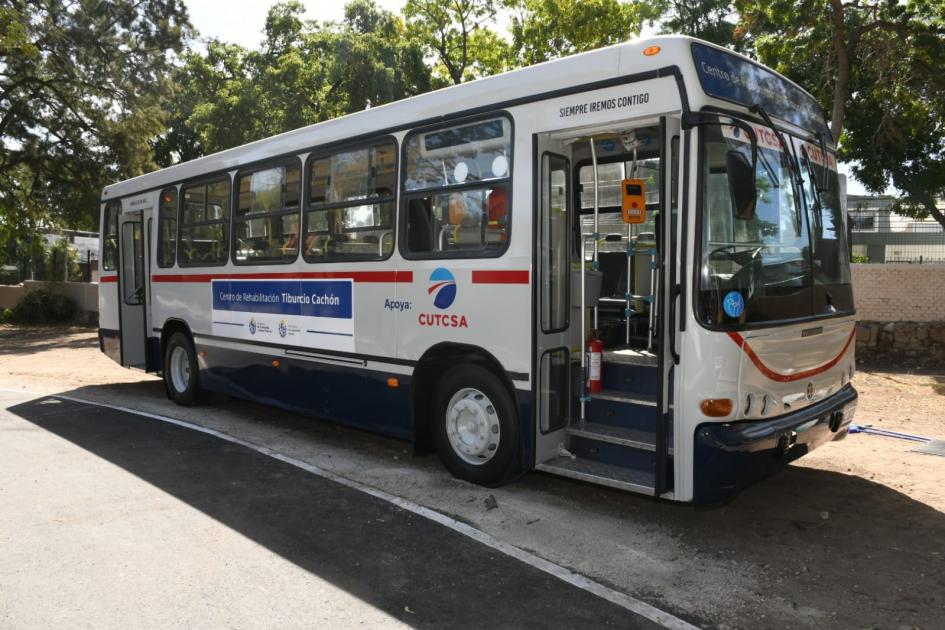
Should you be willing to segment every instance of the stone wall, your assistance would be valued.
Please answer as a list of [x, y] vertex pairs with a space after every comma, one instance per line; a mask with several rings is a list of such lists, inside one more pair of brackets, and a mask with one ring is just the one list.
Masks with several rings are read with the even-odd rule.
[[857, 321], [856, 354], [858, 362], [883, 365], [899, 368], [921, 367], [926, 368], [945, 368], [945, 322], [891, 322]]
[[945, 265], [893, 264], [855, 264], [851, 266], [857, 320], [873, 322], [945, 322]]

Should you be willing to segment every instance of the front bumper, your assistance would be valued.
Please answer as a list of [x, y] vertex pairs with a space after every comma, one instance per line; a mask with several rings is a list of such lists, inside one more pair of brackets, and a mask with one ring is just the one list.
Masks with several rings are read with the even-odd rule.
[[858, 397], [856, 390], [848, 384], [835, 394], [802, 410], [767, 420], [701, 424], [696, 428], [694, 450], [694, 502], [698, 504], [710, 504], [728, 501], [744, 487], [775, 472], [784, 466], [825, 443], [845, 437], [852, 420]]

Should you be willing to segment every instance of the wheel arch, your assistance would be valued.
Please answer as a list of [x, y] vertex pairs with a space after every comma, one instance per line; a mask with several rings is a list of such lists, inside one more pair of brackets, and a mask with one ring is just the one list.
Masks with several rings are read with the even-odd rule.
[[[440, 377], [453, 366], [463, 363], [479, 365], [489, 370], [499, 378], [510, 396], [517, 414], [519, 409], [515, 388], [505, 369], [492, 353], [478, 346], [452, 342], [441, 342], [427, 349], [416, 364], [411, 379], [411, 425], [414, 449], [417, 454], [426, 454], [434, 452], [431, 411], [434, 389]], [[520, 418], [519, 426], [523, 431], [525, 424]]]
[[160, 371], [163, 372], [164, 366], [164, 353], [167, 346], [167, 342], [171, 335], [177, 332], [181, 332], [187, 336], [191, 343], [194, 344], [194, 338], [189, 326], [184, 320], [177, 318], [170, 318], [164, 321], [161, 331], [159, 351], [161, 364]]

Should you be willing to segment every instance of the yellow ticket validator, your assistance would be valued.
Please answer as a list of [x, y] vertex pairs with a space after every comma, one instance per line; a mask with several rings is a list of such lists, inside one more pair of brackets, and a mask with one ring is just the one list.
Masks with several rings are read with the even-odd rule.
[[621, 183], [622, 193], [622, 207], [623, 221], [632, 224], [637, 224], [645, 222], [646, 218], [645, 183], [643, 179], [623, 179]]

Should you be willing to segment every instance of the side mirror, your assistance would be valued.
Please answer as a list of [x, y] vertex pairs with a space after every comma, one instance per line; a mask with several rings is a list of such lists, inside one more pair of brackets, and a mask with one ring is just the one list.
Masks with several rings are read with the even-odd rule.
[[734, 216], [740, 220], [751, 220], [755, 215], [757, 194], [755, 174], [755, 169], [742, 152], [730, 149], [726, 154], [726, 164], [731, 202]]

